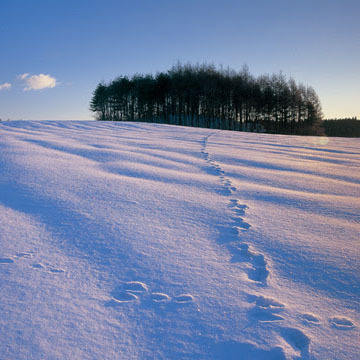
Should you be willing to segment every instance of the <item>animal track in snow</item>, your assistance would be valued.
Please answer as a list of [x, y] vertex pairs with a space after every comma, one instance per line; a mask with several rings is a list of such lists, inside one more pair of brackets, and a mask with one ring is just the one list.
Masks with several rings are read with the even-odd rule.
[[315, 324], [317, 324], [317, 326], [320, 322], [318, 318], [313, 314], [309, 313], [305, 313], [301, 315], [303, 316], [302, 317], [306, 323]]
[[220, 177], [221, 182], [225, 190], [228, 194], [230, 194], [235, 191], [237, 190], [235, 186], [233, 186], [232, 182], [227, 178], [225, 176], [221, 176], [223, 177]]
[[[229, 251], [233, 254], [232, 262], [247, 262], [252, 266], [247, 271], [250, 280], [266, 285], [270, 273], [267, 267], [267, 263], [263, 254], [257, 253], [253, 250], [250, 249], [249, 245], [245, 244], [236, 249], [230, 246], [228, 246]], [[246, 231], [252, 226], [243, 219], [245, 212], [248, 207], [244, 204], [241, 204], [238, 199], [230, 198], [228, 206], [232, 211], [234, 215], [231, 219], [233, 223], [229, 231], [222, 230], [222, 231], [219, 241], [221, 243], [232, 243], [236, 240], [240, 241], [239, 236], [242, 231]], [[212, 133], [203, 139], [202, 152], [206, 161], [208, 162], [214, 171], [218, 174], [223, 187], [223, 194], [228, 196], [237, 190], [230, 180], [221, 169], [220, 165], [210, 158], [209, 154], [206, 150], [207, 142]], [[237, 239], [233, 238], [237, 235]]]
[[130, 200], [120, 199], [122, 200], [118, 200], [118, 202], [131, 205], [136, 205], [137, 203], [137, 201]]
[[148, 289], [147, 285], [141, 282], [137, 281], [131, 281], [125, 283], [126, 291], [128, 291], [136, 293], [142, 293], [148, 291]]
[[[238, 262], [247, 263], [250, 267], [246, 268], [248, 279], [263, 285], [267, 285], [267, 280], [270, 273], [267, 266], [267, 262], [264, 255], [255, 251], [247, 244], [241, 244], [237, 247], [232, 245], [236, 242], [241, 242], [241, 233], [248, 230], [251, 226], [244, 218], [248, 206], [244, 204], [241, 204], [239, 200], [235, 198], [230, 198], [228, 205], [233, 215], [231, 218], [230, 229], [219, 227], [220, 233], [219, 242], [222, 244], [227, 244], [227, 248], [233, 254], [231, 262]], [[230, 179], [226, 176], [220, 165], [213, 160], [206, 149], [209, 137], [213, 134], [209, 134], [203, 141], [202, 148], [202, 152], [206, 161], [218, 175], [223, 188], [223, 194], [228, 196], [237, 190]], [[276, 315], [266, 313], [266, 318], [281, 318]], [[260, 307], [257, 308], [257, 313], [263, 313]], [[262, 314], [260, 315], [264, 318], [265, 316]]]
[[[264, 286], [266, 285], [270, 274], [265, 256], [254, 249], [248, 244], [241, 242], [241, 233], [249, 229], [252, 226], [243, 219], [246, 214], [247, 205], [241, 204], [238, 199], [230, 198], [228, 205], [233, 215], [231, 219], [232, 221], [230, 228], [219, 227], [220, 233], [219, 243], [226, 244], [228, 250], [233, 254], [231, 261], [244, 263], [245, 268], [249, 279]], [[272, 322], [284, 320], [284, 317], [279, 314], [285, 309], [285, 305], [276, 299], [263, 296], [250, 296], [251, 300], [256, 305], [247, 313], [250, 317], [261, 322]], [[281, 333], [283, 337], [295, 351], [300, 351], [302, 359], [309, 359], [310, 355], [309, 351], [310, 343], [310, 338], [303, 332], [296, 328], [282, 328]], [[237, 189], [218, 164], [211, 158], [206, 148], [210, 135], [203, 140], [202, 152], [206, 161], [210, 165], [213, 174], [218, 175], [221, 184], [223, 189], [222, 194], [228, 196], [237, 190]], [[351, 326], [352, 322], [341, 320], [333, 321], [335, 327]], [[303, 314], [304, 321], [315, 323], [319, 320], [310, 314]]]
[[244, 215], [245, 217], [246, 209], [248, 209], [248, 206], [244, 204], [240, 204], [239, 200], [237, 199], [230, 199], [228, 207], [231, 208], [234, 215], [232, 218], [233, 223], [234, 222], [235, 226], [239, 226], [238, 227], [246, 230], [250, 228], [251, 224], [247, 223], [243, 218]]
[[267, 267], [267, 263], [263, 254], [258, 253], [253, 250], [248, 244], [244, 243], [233, 249], [233, 255], [232, 262], [248, 262], [253, 266], [248, 271], [248, 275], [249, 279], [261, 283], [266, 284], [268, 277], [270, 273]]
[[281, 332], [283, 337], [296, 351], [300, 351], [301, 355], [301, 358], [305, 360], [310, 358], [310, 354], [309, 350], [310, 344], [310, 338], [302, 331], [296, 328], [282, 328]]
[[342, 330], [350, 330], [354, 328], [355, 326], [355, 324], [349, 319], [345, 317], [340, 317], [337, 316], [330, 318], [329, 321], [332, 327]]
[[15, 256], [15, 257], [20, 258], [30, 258], [34, 255], [30, 252], [19, 252], [21, 253], [17, 253]]
[[139, 297], [148, 291], [148, 287], [145, 283], [138, 281], [129, 281], [124, 283], [119, 287], [111, 293], [112, 299], [111, 301], [106, 303], [107, 306], [113, 306], [117, 304], [134, 302], [140, 300]]
[[273, 298], [262, 296], [258, 296], [255, 301], [256, 305], [263, 308], [268, 308], [272, 309], [277, 308], [285, 308], [285, 305], [277, 300]]
[[[235, 214], [235, 218], [232, 219], [236, 222], [239, 219], [243, 220], [241, 217], [245, 215], [246, 211], [247, 208], [248, 210], [248, 206], [244, 204], [240, 204], [240, 202], [236, 199], [231, 199], [228, 206], [230, 207]], [[249, 226], [250, 228], [250, 225]]]
[[251, 226], [250, 224], [246, 222], [240, 217], [236, 217], [232, 218], [232, 219], [236, 226], [240, 227], [238, 228], [246, 229], [246, 230], [250, 228]]
[[229, 203], [229, 207], [234, 207], [243, 209], [247, 209], [248, 207], [247, 205], [241, 204], [240, 203], [238, 199], [232, 198], [234, 199], [230, 199]]
[[209, 134], [209, 135], [205, 137], [202, 141], [202, 144], [201, 151], [203, 155], [204, 159], [210, 162], [211, 160], [209, 158], [209, 154], [206, 150], [207, 144], [209, 137], [213, 134]]
[[245, 215], [245, 209], [238, 208], [234, 208], [236, 209], [233, 209], [233, 211], [235, 214], [235, 215], [240, 217]]
[[11, 264], [15, 263], [14, 257], [16, 259], [24, 258], [28, 258], [32, 257], [32, 253], [23, 252], [15, 254], [13, 257], [0, 257], [0, 264]]
[[138, 296], [132, 293], [128, 292], [125, 292], [127, 291], [116, 294], [115, 293], [112, 297], [113, 300], [118, 303], [127, 303], [135, 301], [139, 299]]
[[284, 304], [275, 299], [263, 296], [257, 296], [249, 295], [249, 301], [255, 303], [255, 306], [249, 313], [250, 316], [262, 322], [270, 322], [284, 320], [284, 318], [278, 314], [280, 312], [284, 310], [285, 306]]
[[259, 307], [255, 307], [249, 311], [249, 315], [257, 320], [261, 322], [268, 322], [281, 321], [285, 319], [280, 315], [270, 310], [272, 309], [267, 309]]
[[269, 271], [265, 267], [255, 268], [257, 267], [253, 268], [248, 271], [248, 275], [249, 279], [253, 280], [253, 281], [261, 283], [266, 284], [267, 279], [269, 275]]
[[232, 191], [230, 192], [236, 191], [236, 187], [234, 186], [233, 186], [232, 182], [228, 179], [224, 177], [223, 176], [222, 181], [224, 186], [227, 190]]
[[244, 230], [239, 227], [235, 226], [231, 227], [225, 226], [216, 226], [217, 232], [218, 230], [217, 242], [222, 245], [227, 243], [227, 247], [229, 251], [229, 252], [233, 253], [233, 250], [231, 246], [234, 246], [239, 243], [239, 237]]
[[171, 300], [169, 296], [167, 294], [163, 293], [155, 293], [157, 292], [153, 293], [152, 292], [151, 297], [152, 301], [159, 303], [167, 302]]
[[178, 303], [188, 303], [193, 302], [194, 298], [191, 294], [183, 294], [176, 296], [174, 299], [175, 302]]
[[225, 172], [221, 169], [221, 167], [215, 160], [211, 159], [209, 153], [206, 149], [208, 141], [208, 139], [214, 134], [210, 134], [204, 138], [202, 142], [201, 152], [205, 160], [209, 165], [209, 167], [208, 172], [219, 177], [220, 181], [222, 185], [222, 189], [221, 193], [226, 196], [232, 195], [231, 194], [231, 193], [237, 190], [235, 186], [234, 187], [230, 179], [225, 176]]
[[55, 274], [65, 273], [65, 271], [64, 269], [56, 268], [51, 266], [47, 266], [41, 263], [36, 263], [31, 265], [33, 269], [42, 269], [46, 271], [47, 272]]
[[35, 263], [37, 264], [32, 264], [32, 267], [36, 269], [43, 269], [46, 267], [44, 265], [40, 263]]
[[65, 271], [64, 269], [56, 268], [49, 267], [48, 269], [47, 267], [47, 271], [55, 274], [62, 273], [66, 272]]
[[[105, 306], [115, 306], [119, 304], [136, 302], [139, 303], [142, 299], [146, 302], [150, 301], [154, 303], [167, 303], [171, 301], [171, 297], [165, 293], [161, 292], [153, 292], [149, 293], [149, 288], [145, 283], [138, 281], [130, 281], [124, 283], [121, 285], [111, 293], [111, 300], [106, 303]], [[191, 294], [181, 294], [173, 298], [174, 303], [183, 304], [193, 302], [194, 298]]]
[[0, 258], [0, 264], [9, 264], [14, 263], [14, 260], [13, 259], [9, 257], [4, 257], [6, 258]]

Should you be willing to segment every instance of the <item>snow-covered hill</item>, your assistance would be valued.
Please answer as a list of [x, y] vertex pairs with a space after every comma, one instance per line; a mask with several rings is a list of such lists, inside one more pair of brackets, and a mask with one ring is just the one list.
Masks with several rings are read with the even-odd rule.
[[81, 122], [7, 122], [0, 125], [0, 359], [354, 359], [360, 359], [360, 139], [275, 136], [138, 123]]

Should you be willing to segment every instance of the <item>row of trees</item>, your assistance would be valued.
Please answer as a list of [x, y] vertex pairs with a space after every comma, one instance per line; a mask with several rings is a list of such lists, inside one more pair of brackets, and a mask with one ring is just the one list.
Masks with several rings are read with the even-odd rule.
[[322, 117], [321, 106], [317, 95], [313, 88], [298, 84], [292, 78], [288, 79], [282, 74], [264, 75], [257, 77], [252, 76], [245, 65], [239, 73], [231, 69], [217, 68], [210, 64], [196, 65], [187, 64], [183, 65], [179, 63], [166, 72], [161, 72], [154, 75], [149, 74], [145, 75], [137, 74], [132, 77], [122, 76], [107, 84], [101, 83], [96, 87], [89, 107], [98, 120], [125, 121], [141, 121], [156, 122], [179, 125], [236, 130], [259, 131], [279, 133], [317, 133]]
[[323, 122], [323, 126], [326, 136], [349, 137], [360, 137], [360, 121], [355, 117], [351, 118], [333, 119], [328, 119]]

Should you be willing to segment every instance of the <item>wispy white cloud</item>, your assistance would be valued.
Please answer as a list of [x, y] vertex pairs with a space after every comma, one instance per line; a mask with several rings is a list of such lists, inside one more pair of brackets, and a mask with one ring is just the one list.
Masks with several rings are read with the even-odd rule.
[[9, 83], [3, 83], [5, 84], [0, 84], [0, 90], [7, 89], [11, 87], [12, 85]]
[[30, 75], [26, 73], [21, 75], [27, 86], [23, 89], [26, 90], [38, 90], [46, 88], [53, 88], [55, 87], [57, 83], [55, 78], [49, 75], [43, 74], [28, 76]]
[[28, 74], [30, 73], [23, 73], [25, 74], [21, 74], [17, 76], [18, 79], [23, 80], [30, 75]]

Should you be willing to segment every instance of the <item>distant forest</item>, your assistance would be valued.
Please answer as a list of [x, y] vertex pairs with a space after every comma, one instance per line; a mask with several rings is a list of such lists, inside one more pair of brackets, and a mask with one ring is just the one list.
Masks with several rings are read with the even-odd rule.
[[99, 83], [96, 88], [91, 99], [90, 108], [95, 114], [96, 119], [100, 120], [121, 121], [141, 121], [230, 130], [291, 134], [307, 134], [320, 135], [322, 130], [321, 124], [322, 120], [321, 104], [317, 95], [313, 88], [296, 83], [292, 78], [287, 78], [283, 73], [253, 77], [245, 65], [239, 72], [230, 69], [218, 68], [211, 64], [195, 65], [179, 63], [166, 72], [160, 72], [155, 75], [149, 74], [136, 74], [130, 78], [126, 76], [120, 76], [108, 84]]
[[351, 118], [337, 119], [330, 119], [324, 120], [322, 125], [327, 136], [348, 137], [360, 137], [360, 121], [355, 117]]

